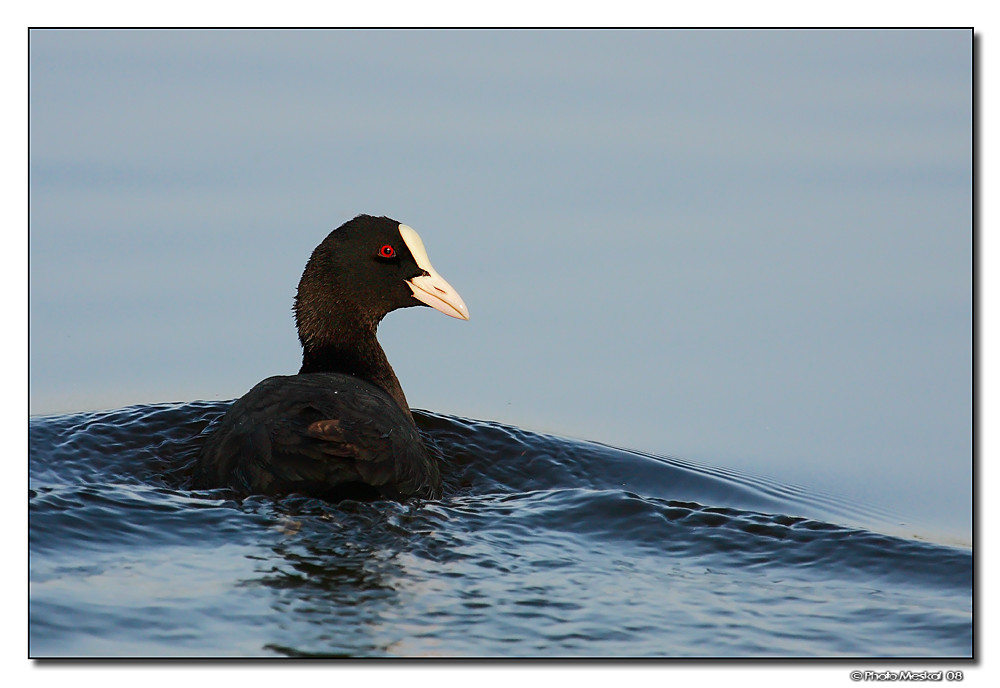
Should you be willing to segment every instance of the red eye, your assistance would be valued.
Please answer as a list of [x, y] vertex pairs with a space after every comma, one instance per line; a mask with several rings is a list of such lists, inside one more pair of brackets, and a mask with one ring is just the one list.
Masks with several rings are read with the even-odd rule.
[[390, 245], [383, 245], [379, 250], [379, 256], [383, 258], [391, 258], [395, 256], [395, 252], [394, 248]]

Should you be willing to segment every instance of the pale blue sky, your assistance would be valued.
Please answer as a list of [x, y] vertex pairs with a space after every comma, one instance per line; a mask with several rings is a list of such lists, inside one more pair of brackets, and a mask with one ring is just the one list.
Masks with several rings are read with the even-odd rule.
[[328, 231], [359, 212], [388, 214], [420, 230], [434, 265], [464, 296], [473, 318], [465, 324], [424, 308], [392, 313], [380, 336], [412, 405], [765, 474], [898, 510], [965, 538], [971, 525], [971, 32], [957, 31], [703, 31], [453, 32], [35, 31], [30, 35], [30, 412], [36, 413], [239, 396], [264, 376], [296, 371], [300, 358], [290, 309], [295, 286], [309, 253]]

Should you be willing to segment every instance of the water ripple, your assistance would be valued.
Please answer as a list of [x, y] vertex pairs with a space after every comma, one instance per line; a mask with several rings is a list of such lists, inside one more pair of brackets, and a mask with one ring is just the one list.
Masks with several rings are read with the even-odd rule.
[[432, 501], [331, 504], [303, 496], [233, 500], [227, 490], [191, 491], [191, 463], [206, 432], [228, 404], [196, 402], [129, 407], [115, 411], [34, 418], [29, 423], [30, 644], [32, 656], [898, 656], [962, 657], [971, 654], [971, 551], [897, 536], [880, 527], [893, 519], [880, 510], [777, 481], [597, 444], [532, 433], [501, 424], [416, 412], [423, 438], [444, 463], [445, 497]]

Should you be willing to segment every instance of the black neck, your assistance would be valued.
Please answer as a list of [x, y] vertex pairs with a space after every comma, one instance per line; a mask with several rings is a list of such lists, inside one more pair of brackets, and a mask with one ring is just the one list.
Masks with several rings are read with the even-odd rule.
[[317, 341], [303, 342], [303, 361], [299, 373], [338, 373], [351, 375], [375, 384], [385, 390], [403, 410], [409, 413], [409, 408], [400, 384], [382, 348], [376, 339], [374, 326], [342, 330], [338, 333], [329, 332]]

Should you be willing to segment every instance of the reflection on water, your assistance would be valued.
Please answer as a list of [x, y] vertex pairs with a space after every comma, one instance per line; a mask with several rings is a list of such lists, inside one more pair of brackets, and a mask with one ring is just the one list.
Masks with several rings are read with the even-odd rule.
[[890, 534], [891, 514], [753, 476], [582, 442], [535, 434], [512, 427], [421, 412], [415, 414], [425, 439], [445, 465], [445, 498], [430, 502], [327, 503], [306, 497], [231, 499], [225, 490], [194, 492], [186, 487], [203, 430], [224, 412], [227, 403], [196, 402], [31, 419], [30, 428], [31, 656], [907, 656], [963, 657], [971, 654], [971, 551]]

